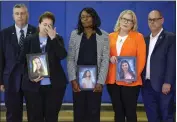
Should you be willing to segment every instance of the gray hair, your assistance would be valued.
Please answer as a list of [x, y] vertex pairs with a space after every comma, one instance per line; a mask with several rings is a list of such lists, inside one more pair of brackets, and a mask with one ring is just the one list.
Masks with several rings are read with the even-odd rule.
[[25, 4], [16, 4], [13, 8], [13, 9], [18, 8], [26, 8], [27, 13], [28, 11], [28, 9]]

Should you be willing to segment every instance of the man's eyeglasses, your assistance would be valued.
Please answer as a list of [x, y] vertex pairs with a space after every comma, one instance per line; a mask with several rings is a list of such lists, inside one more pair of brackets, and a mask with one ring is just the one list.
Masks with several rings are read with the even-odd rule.
[[161, 19], [163, 18], [152, 18], [154, 19], [149, 18], [148, 21], [148, 22], [153, 23], [151, 22], [156, 22]]
[[133, 20], [128, 19], [124, 18], [121, 18], [121, 22], [122, 21], [129, 24], [133, 23]]

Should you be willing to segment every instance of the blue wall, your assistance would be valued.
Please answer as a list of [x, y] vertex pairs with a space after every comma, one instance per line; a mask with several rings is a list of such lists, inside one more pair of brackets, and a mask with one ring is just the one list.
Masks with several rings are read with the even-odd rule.
[[[30, 17], [29, 19], [29, 23], [36, 26], [38, 25], [38, 19], [41, 14], [45, 11], [50, 11], [54, 13], [56, 18], [56, 22], [55, 26], [57, 27], [57, 32], [61, 35], [62, 35], [65, 41], [65, 46], [67, 50], [68, 48], [68, 44], [71, 31], [76, 27], [79, 12], [85, 7], [93, 7], [98, 13], [102, 21], [102, 23], [101, 28], [105, 30], [110, 33], [111, 32], [112, 32], [116, 21], [121, 11], [126, 10], [124, 9], [129, 9], [133, 10], [136, 14], [138, 19], [138, 31], [145, 35], [149, 35], [149, 28], [148, 30], [147, 20], [148, 14], [151, 10], [156, 9], [160, 10], [163, 14], [165, 19], [164, 28], [168, 30], [169, 31], [176, 33], [176, 3], [171, 1], [172, 2], [132, 2], [120, 2], [122, 1], [108, 2], [104, 1], [104, 2], [100, 1], [84, 2], [73, 2], [65, 1], [61, 2], [57, 1], [53, 2], [34, 2], [36, 1], [30, 2], [28, 1], [24, 2], [20, 2], [14, 1], [16, 2], [1, 2], [1, 8], [0, 6], [1, 16], [1, 20], [0, 18], [1, 25], [1, 29], [5, 28], [13, 24], [12, 11], [13, 6], [17, 3], [25, 3], [29, 10]], [[72, 94], [71, 85], [68, 85], [66, 93], [64, 98], [64, 102], [72, 102]], [[104, 88], [102, 100], [104, 102], [110, 102], [110, 99], [106, 90], [106, 88]], [[62, 63], [63, 66], [66, 73], [66, 61], [65, 59]], [[141, 96], [140, 94], [138, 101], [138, 102], [142, 102]], [[1, 101], [3, 101], [3, 93], [1, 96]]]

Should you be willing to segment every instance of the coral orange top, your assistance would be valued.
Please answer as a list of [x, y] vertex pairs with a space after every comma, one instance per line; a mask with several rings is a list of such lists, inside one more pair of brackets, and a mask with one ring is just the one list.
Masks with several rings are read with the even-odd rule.
[[[110, 61], [108, 73], [107, 75], [106, 84], [113, 84], [115, 83], [119, 85], [128, 86], [133, 86], [142, 85], [142, 83], [141, 74], [145, 65], [146, 55], [146, 46], [143, 35], [135, 31], [130, 31], [127, 38], [126, 39], [122, 46], [121, 51], [119, 56], [135, 56], [137, 59], [137, 81], [133, 82], [129, 84], [126, 83], [122, 81], [116, 82], [116, 64], [112, 64]], [[109, 34], [110, 46], [110, 59], [113, 56], [117, 56], [116, 42], [118, 37], [118, 32], [114, 32]]]

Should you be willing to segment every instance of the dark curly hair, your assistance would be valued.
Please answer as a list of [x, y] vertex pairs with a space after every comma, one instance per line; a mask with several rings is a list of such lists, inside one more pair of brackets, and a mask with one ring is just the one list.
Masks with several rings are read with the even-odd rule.
[[93, 30], [97, 30], [99, 26], [100, 27], [101, 26], [101, 22], [100, 18], [97, 13], [94, 9], [90, 7], [85, 7], [87, 8], [83, 8], [80, 12], [79, 14], [77, 28], [79, 36], [84, 30], [84, 28], [81, 21], [81, 14], [84, 10], [85, 11], [90, 15], [91, 15], [93, 22]]

